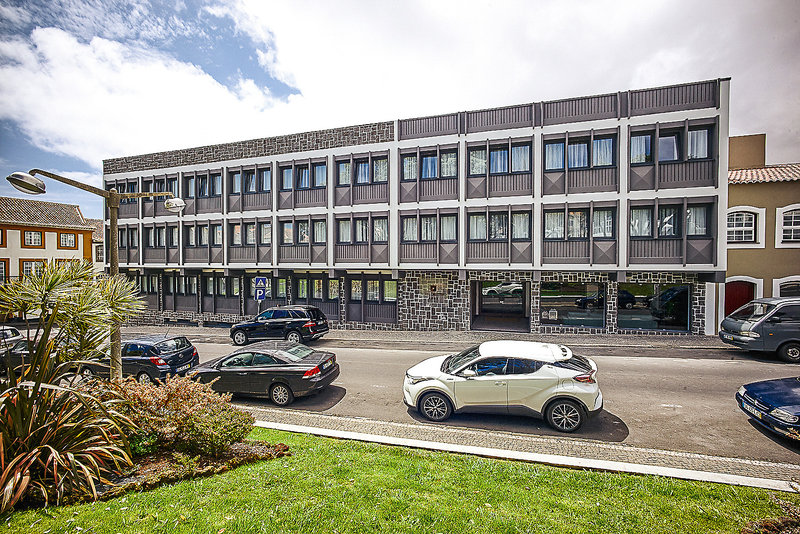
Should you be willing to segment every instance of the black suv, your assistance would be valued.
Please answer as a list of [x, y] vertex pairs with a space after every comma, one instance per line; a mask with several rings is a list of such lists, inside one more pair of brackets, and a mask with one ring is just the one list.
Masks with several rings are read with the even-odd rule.
[[299, 343], [320, 338], [329, 331], [329, 324], [323, 312], [317, 307], [305, 305], [290, 305], [270, 308], [248, 321], [241, 322], [232, 326], [230, 330], [230, 335], [235, 345], [243, 345], [252, 340], [268, 338], [282, 338], [294, 342]]

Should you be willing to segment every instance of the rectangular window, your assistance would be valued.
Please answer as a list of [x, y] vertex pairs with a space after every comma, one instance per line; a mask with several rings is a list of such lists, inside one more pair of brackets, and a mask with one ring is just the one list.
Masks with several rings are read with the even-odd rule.
[[271, 178], [271, 169], [259, 169], [259, 186], [261, 192], [270, 192], [272, 179]]
[[259, 243], [262, 245], [271, 245], [271, 240], [272, 236], [271, 229], [271, 222], [259, 222], [260, 230], [260, 238]]
[[206, 276], [208, 277], [204, 277], [205, 281], [205, 295], [212, 296], [214, 295], [214, 277], [212, 276]]
[[276, 292], [276, 298], [286, 298], [286, 279], [284, 278], [277, 279]]
[[678, 161], [680, 157], [679, 150], [679, 137], [677, 133], [661, 133], [658, 142], [658, 158], [660, 162]]
[[199, 226], [199, 242], [200, 246], [207, 246], [209, 243], [209, 226]]
[[659, 207], [658, 234], [659, 237], [680, 237], [679, 216], [679, 208], [675, 207]]
[[602, 138], [598, 139], [594, 139], [592, 143], [592, 167], [612, 166], [614, 162], [614, 155], [613, 146], [614, 148], [613, 138]]
[[416, 242], [418, 238], [417, 223], [417, 217], [413, 216], [407, 217], [401, 217], [402, 231], [402, 242]]
[[592, 230], [592, 234], [594, 238], [614, 238], [614, 209], [596, 209], [593, 213]]
[[163, 247], [165, 246], [165, 242], [166, 228], [164, 227], [158, 227], [156, 230], [156, 246], [159, 247]]
[[707, 206], [689, 206], [687, 209], [686, 232], [687, 236], [706, 236], [709, 234], [708, 221], [708, 214], [709, 210]]
[[338, 300], [339, 296], [339, 279], [329, 279], [328, 282], [328, 299], [333, 300]]
[[185, 181], [185, 189], [184, 198], [195, 198], [195, 177], [188, 177]]
[[312, 285], [313, 298], [317, 300], [323, 300], [323, 279], [313, 279]]
[[563, 211], [552, 211], [544, 213], [544, 239], [564, 239], [565, 235], [565, 215]]
[[457, 176], [457, 154], [454, 150], [440, 153], [440, 158], [441, 178], [453, 178]]
[[[95, 260], [96, 262], [100, 262], [104, 261], [104, 250], [103, 245], [97, 245], [95, 251]], [[1, 277], [0, 277], [0, 281], [1, 281], [5, 278]], [[0, 264], [0, 265], [4, 265], [5, 264]]]
[[630, 237], [652, 237], [652, 212], [651, 208], [632, 208], [630, 212], [630, 228], [629, 233]]
[[129, 228], [128, 231], [129, 247], [134, 248], [138, 247], [138, 230], [135, 228]]
[[367, 280], [367, 290], [366, 299], [367, 301], [378, 302], [380, 298], [380, 280]]
[[155, 245], [154, 228], [150, 227], [146, 227], [144, 237], [145, 244], [144, 242], [145, 247], [152, 247]]
[[197, 295], [197, 276], [189, 276], [185, 278], [185, 294], [190, 295]]
[[308, 221], [297, 221], [297, 244], [307, 244], [310, 242], [309, 225]]
[[588, 142], [584, 142], [570, 143], [568, 146], [568, 166], [570, 169], [577, 168], [584, 168], [588, 167]]
[[242, 189], [241, 176], [241, 172], [234, 172], [230, 174], [231, 186], [232, 186], [231, 193], [236, 194], [240, 194]]
[[490, 213], [489, 224], [489, 240], [508, 240], [508, 213]]
[[281, 233], [281, 245], [292, 245], [294, 242], [293, 227], [293, 223], [290, 221], [283, 221], [280, 223]]
[[226, 287], [226, 279], [221, 276], [216, 278], [217, 296], [223, 297], [227, 296]]
[[402, 156], [402, 180], [407, 181], [417, 181], [417, 155], [408, 155], [406, 156]]
[[393, 280], [384, 280], [383, 285], [384, 285], [384, 289], [383, 302], [396, 302], [397, 298], [397, 281]]
[[199, 182], [199, 186], [198, 197], [204, 198], [209, 196], [209, 184], [207, 176], [202, 176], [198, 178]]
[[437, 223], [436, 216], [424, 216], [420, 218], [421, 236], [421, 242], [435, 242], [437, 234]]
[[305, 166], [296, 168], [297, 174], [297, 189], [310, 189], [310, 177], [309, 170], [307, 166]]
[[783, 212], [781, 233], [783, 242], [793, 242], [800, 241], [800, 209], [796, 209], [794, 210]]
[[192, 226], [185, 229], [186, 242], [186, 246], [192, 247], [196, 246], [196, 240], [195, 227]]
[[388, 158], [379, 158], [373, 160], [373, 183], [384, 183], [388, 181]]
[[298, 298], [303, 299], [308, 299], [308, 279], [302, 278], [297, 280], [297, 294]]
[[604, 326], [605, 314], [605, 289], [604, 284], [575, 282], [541, 282], [540, 311], [541, 325], [557, 325], [600, 328]]
[[118, 230], [118, 242], [119, 248], [126, 248], [127, 244], [126, 235], [126, 231], [123, 227]]
[[489, 157], [490, 165], [490, 174], [503, 174], [508, 173], [508, 148], [491, 148]]
[[244, 191], [248, 193], [253, 193], [257, 192], [257, 186], [255, 172], [253, 171], [246, 171], [244, 174]]
[[350, 301], [362, 301], [362, 280], [351, 280], [350, 287]]
[[486, 150], [483, 148], [474, 148], [469, 150], [469, 175], [473, 176], [486, 175]]
[[44, 261], [40, 260], [36, 261], [22, 261], [22, 271], [23, 276], [29, 276], [41, 273], [46, 265]]
[[564, 169], [564, 142], [558, 142], [554, 143], [545, 143], [545, 171], [555, 171]]
[[358, 219], [354, 219], [355, 231], [355, 243], [367, 243], [369, 238], [368, 229], [368, 220], [364, 218], [360, 218]]
[[469, 225], [469, 239], [472, 240], [481, 241], [486, 240], [487, 236], [486, 221], [486, 214], [471, 214], [468, 219]]
[[293, 179], [293, 175], [292, 168], [290, 167], [281, 169], [281, 190], [288, 191], [292, 189]]
[[237, 277], [232, 277], [230, 281], [231, 283], [231, 290], [232, 296], [239, 296], [241, 288], [240, 287], [240, 279]]
[[337, 221], [338, 230], [337, 241], [338, 243], [347, 244], [351, 243], [351, 219], [342, 219]]
[[179, 246], [178, 240], [179, 241], [178, 226], [169, 227], [169, 239], [168, 243], [170, 247], [174, 248]]
[[516, 212], [512, 214], [512, 240], [530, 240], [530, 212]]
[[351, 165], [349, 161], [344, 162], [339, 162], [337, 165], [337, 181], [338, 185], [350, 185], [351, 181]]
[[60, 246], [63, 248], [76, 248], [76, 234], [72, 233], [63, 233], [59, 235], [60, 241]]
[[210, 191], [211, 196], [220, 196], [222, 193], [222, 178], [220, 174], [212, 174], [211, 177], [211, 193]]
[[697, 130], [690, 130], [688, 140], [688, 159], [705, 159], [709, 157], [709, 129], [699, 129]]
[[245, 245], [254, 245], [256, 242], [256, 227], [255, 223], [245, 223], [244, 227]]
[[630, 163], [635, 164], [652, 163], [653, 161], [651, 149], [652, 138], [652, 134], [643, 134], [639, 135], [631, 135], [630, 158]]
[[366, 159], [362, 161], [355, 161], [355, 184], [369, 184], [369, 163]]
[[314, 172], [314, 184], [313, 184], [315, 188], [322, 188], [326, 186], [327, 182], [327, 167], [324, 163], [322, 164], [316, 164], [313, 166]]
[[530, 145], [526, 144], [524, 145], [514, 145], [511, 149], [511, 172], [530, 172]]
[[313, 221], [313, 242], [317, 244], [326, 244], [326, 220], [319, 220], [317, 221]]
[[211, 226], [212, 238], [212, 246], [222, 246], [223, 242], [223, 229], [221, 224], [216, 224]]
[[388, 242], [388, 219], [384, 217], [380, 218], [376, 218], [372, 220], [373, 228], [373, 243], [384, 243]]
[[24, 231], [24, 240], [25, 246], [32, 247], [36, 246], [37, 247], [42, 246], [42, 231]]
[[734, 212], [727, 215], [727, 240], [729, 243], [748, 242], [755, 242], [756, 228], [756, 214], [748, 212]]
[[677, 331], [688, 331], [691, 305], [691, 285], [618, 283], [618, 317], [617, 321], [619, 329]]
[[442, 215], [440, 218], [440, 242], [457, 242], [457, 215]]
[[241, 224], [235, 224], [231, 226], [232, 241], [232, 245], [237, 246], [242, 245], [242, 239]]
[[568, 213], [568, 224], [567, 226], [569, 239], [584, 239], [588, 237], [588, 227], [587, 223], [588, 215], [588, 210], [570, 210]]
[[435, 179], [437, 176], [437, 159], [435, 155], [422, 155], [422, 170], [421, 179]]

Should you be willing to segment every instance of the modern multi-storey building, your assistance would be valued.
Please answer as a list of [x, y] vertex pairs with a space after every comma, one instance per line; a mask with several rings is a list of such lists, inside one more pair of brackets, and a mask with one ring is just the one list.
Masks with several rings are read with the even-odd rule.
[[186, 210], [178, 217], [149, 199], [120, 206], [119, 253], [122, 271], [138, 278], [149, 307], [142, 321], [232, 322], [270, 305], [303, 302], [319, 306], [338, 327], [436, 330], [511, 329], [534, 332], [714, 332], [715, 283], [725, 281], [725, 224], [727, 201], [729, 78], [680, 85], [385, 122], [104, 160], [105, 187], [128, 191], [170, 191], [186, 200]]

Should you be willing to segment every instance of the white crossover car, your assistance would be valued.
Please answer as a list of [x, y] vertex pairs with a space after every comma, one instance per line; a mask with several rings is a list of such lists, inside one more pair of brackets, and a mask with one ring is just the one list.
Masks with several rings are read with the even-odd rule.
[[488, 341], [457, 354], [430, 358], [408, 369], [404, 382], [404, 402], [430, 420], [443, 421], [455, 412], [481, 412], [504, 413], [543, 417], [557, 431], [572, 432], [580, 428], [587, 418], [596, 414], [602, 409], [603, 399], [596, 380], [597, 366], [593, 360], [573, 354], [570, 349], [562, 345], [522, 341]]

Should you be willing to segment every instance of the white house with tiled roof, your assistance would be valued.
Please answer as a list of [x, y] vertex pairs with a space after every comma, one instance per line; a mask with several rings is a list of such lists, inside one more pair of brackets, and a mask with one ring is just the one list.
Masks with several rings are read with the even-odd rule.
[[800, 296], [800, 163], [765, 165], [766, 135], [759, 134], [730, 138], [730, 158], [728, 178], [727, 242], [728, 258], [725, 289], [720, 296], [720, 308], [725, 315], [753, 298], [785, 296]]
[[0, 197], [0, 279], [11, 279], [33, 272], [49, 260], [71, 260], [80, 259], [93, 260], [92, 236], [95, 229], [81, 213], [79, 206], [18, 198]]

